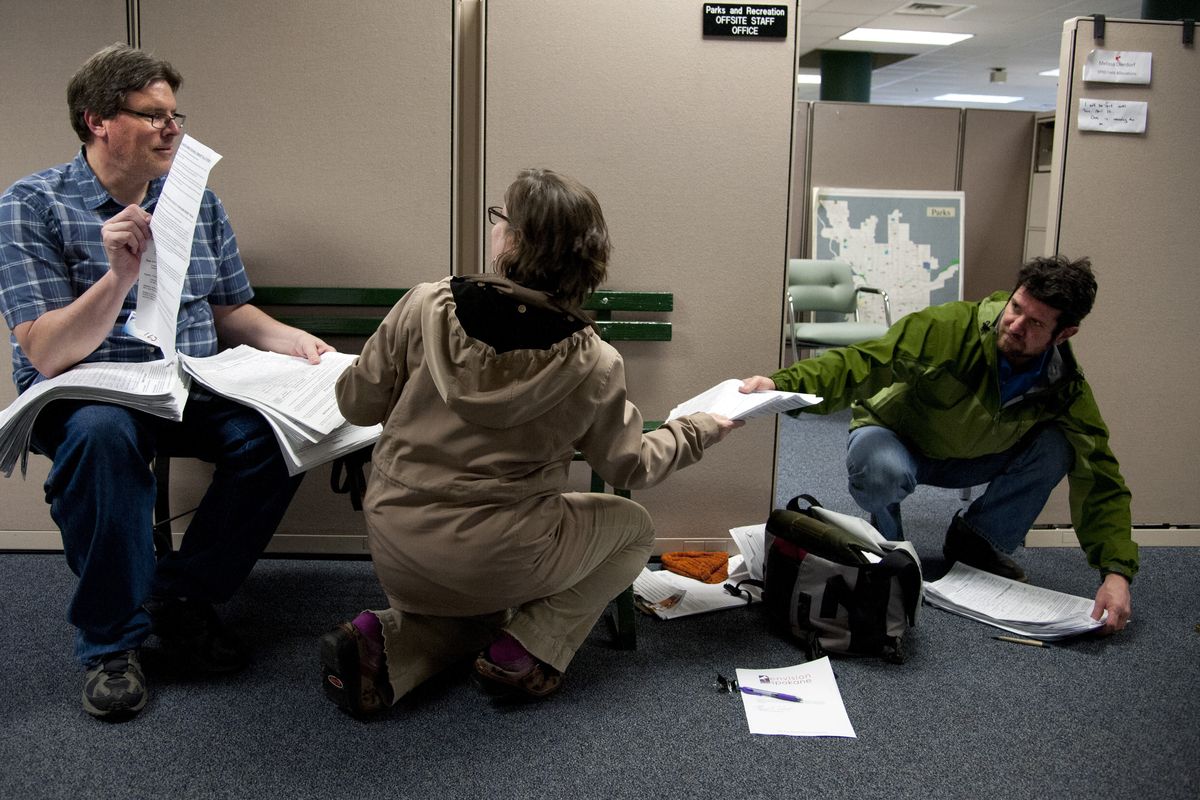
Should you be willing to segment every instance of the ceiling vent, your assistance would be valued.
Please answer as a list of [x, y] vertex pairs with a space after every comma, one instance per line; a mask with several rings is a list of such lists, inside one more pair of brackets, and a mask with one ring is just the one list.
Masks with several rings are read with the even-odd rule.
[[945, 19], [949, 19], [975, 7], [971, 5], [920, 2], [910, 2], [893, 12], [898, 15], [907, 15]]

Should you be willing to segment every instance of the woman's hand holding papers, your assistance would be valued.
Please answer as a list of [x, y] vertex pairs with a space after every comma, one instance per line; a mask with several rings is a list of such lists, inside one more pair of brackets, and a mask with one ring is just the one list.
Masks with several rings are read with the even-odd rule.
[[730, 431], [745, 425], [745, 420], [739, 420], [735, 421], [718, 414], [710, 414], [718, 425], [718, 442], [724, 439]]

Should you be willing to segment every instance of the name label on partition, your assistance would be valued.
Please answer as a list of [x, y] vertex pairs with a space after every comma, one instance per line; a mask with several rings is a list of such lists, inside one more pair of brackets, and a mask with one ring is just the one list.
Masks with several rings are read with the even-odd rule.
[[787, 27], [788, 7], [783, 5], [757, 5], [704, 3], [703, 8], [703, 36], [742, 38], [787, 38]]

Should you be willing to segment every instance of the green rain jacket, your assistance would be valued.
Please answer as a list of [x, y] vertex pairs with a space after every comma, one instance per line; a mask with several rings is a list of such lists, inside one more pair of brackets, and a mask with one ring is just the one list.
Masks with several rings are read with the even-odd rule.
[[818, 394], [826, 400], [804, 410], [826, 414], [854, 404], [851, 429], [872, 424], [887, 427], [924, 455], [935, 459], [976, 457], [1010, 449], [1034, 428], [1046, 424], [1058, 424], [1076, 453], [1068, 478], [1072, 524], [1089, 563], [1103, 574], [1114, 572], [1132, 579], [1138, 568], [1138, 549], [1131, 537], [1130, 494], [1109, 445], [1109, 435], [1091, 391], [1066, 341], [1059, 345], [1049, 361], [1044, 379], [1020, 396], [1000, 406], [996, 329], [1009, 294], [1001, 291], [980, 302], [951, 302], [904, 316], [882, 337], [856, 345], [830, 350], [818, 357], [800, 361], [770, 376], [779, 390]]

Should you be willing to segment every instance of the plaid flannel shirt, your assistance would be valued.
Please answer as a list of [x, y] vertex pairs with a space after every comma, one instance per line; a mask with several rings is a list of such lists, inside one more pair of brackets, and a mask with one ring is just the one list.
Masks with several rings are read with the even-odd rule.
[[[101, 238], [101, 226], [124, 207], [107, 192], [87, 163], [82, 149], [73, 161], [36, 173], [15, 183], [0, 198], [0, 309], [10, 330], [49, 311], [69, 305], [109, 270]], [[194, 236], [191, 260], [183, 287], [177, 324], [176, 348], [182, 353], [204, 357], [217, 352], [217, 338], [211, 305], [234, 305], [248, 301], [253, 295], [227, 214], [214, 192], [205, 189]], [[122, 332], [129, 313], [136, 307], [137, 284], [131, 289], [107, 339], [82, 361], [142, 362], [161, 358], [161, 351]], [[13, 378], [19, 393], [41, 378], [11, 335]], [[152, 214], [166, 177], [153, 180], [140, 206]]]

